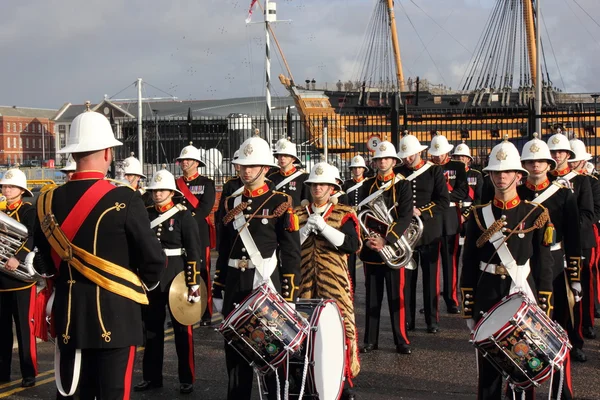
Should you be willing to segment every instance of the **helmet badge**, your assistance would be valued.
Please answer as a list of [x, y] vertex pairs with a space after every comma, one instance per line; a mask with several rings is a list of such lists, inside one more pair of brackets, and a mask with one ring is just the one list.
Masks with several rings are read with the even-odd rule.
[[497, 152], [496, 157], [496, 159], [499, 161], [503, 161], [507, 159], [508, 154], [502, 149], [501, 149]]
[[560, 141], [559, 137], [556, 136], [552, 139], [552, 143], [555, 144], [555, 145], [560, 143]]
[[12, 171], [8, 171], [5, 175], [4, 177], [7, 179], [11, 179], [13, 178], [13, 174]]
[[317, 166], [315, 170], [315, 174], [318, 176], [323, 175], [324, 171], [323, 167], [320, 165], [318, 166]]
[[540, 147], [536, 144], [535, 143], [531, 145], [529, 149], [530, 152], [535, 154], [536, 153], [540, 151]]
[[253, 148], [251, 144], [249, 144], [244, 148], [244, 152], [243, 150], [245, 156], [250, 156], [253, 152]]
[[381, 152], [382, 151], [383, 152], [387, 150], [387, 148], [385, 144], [381, 144], [379, 148]]
[[157, 174], [154, 179], [155, 182], [159, 182], [162, 181], [162, 176], [159, 174]]
[[401, 150], [404, 152], [407, 151], [408, 147], [406, 144], [404, 144], [401, 146]]

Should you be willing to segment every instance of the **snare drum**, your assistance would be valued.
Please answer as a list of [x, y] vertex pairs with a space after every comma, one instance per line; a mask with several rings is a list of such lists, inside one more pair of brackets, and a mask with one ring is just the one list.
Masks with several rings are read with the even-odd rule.
[[516, 293], [506, 297], [486, 314], [479, 322], [471, 335], [471, 341], [482, 354], [497, 369], [518, 389], [524, 390], [533, 386], [538, 386], [550, 377], [554, 369], [560, 371], [570, 348], [568, 337], [564, 330], [554, 322], [533, 302], [520, 293]]
[[323, 400], [336, 400], [340, 398], [343, 389], [346, 364], [346, 356], [345, 333], [341, 313], [334, 300], [308, 299], [299, 299], [295, 309], [304, 317], [310, 321], [310, 333], [302, 346], [301, 352], [290, 359], [290, 370], [289, 374], [290, 388], [290, 398], [297, 398], [301, 391], [305, 369], [306, 375], [303, 395], [308, 398]]
[[232, 346], [249, 364], [260, 372], [265, 373], [276, 368], [288, 358], [290, 353], [299, 352], [300, 346], [305, 339], [309, 330], [308, 322], [303, 318], [272, 288], [265, 284], [256, 289], [240, 304], [234, 309], [222, 323], [218, 330], [225, 338], [228, 344]]

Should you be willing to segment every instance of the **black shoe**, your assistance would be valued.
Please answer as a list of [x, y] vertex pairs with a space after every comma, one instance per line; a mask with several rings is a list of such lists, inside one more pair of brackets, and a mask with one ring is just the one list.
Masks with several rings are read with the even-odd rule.
[[171, 320], [170, 320], [166, 322], [165, 326], [168, 330], [168, 328], [172, 328], [173, 326], [173, 324]]
[[570, 353], [572, 361], [573, 360], [579, 362], [585, 362], [587, 361], [587, 357], [585, 354], [582, 350], [577, 348], [573, 348]]
[[210, 326], [212, 325], [212, 321], [210, 320], [201, 320], [200, 322], [200, 326], [206, 327], [204, 326]]
[[411, 354], [411, 349], [409, 345], [403, 343], [396, 346], [396, 352], [400, 354]]
[[373, 351], [378, 349], [378, 345], [376, 344], [365, 344], [360, 350], [361, 353], [369, 353]]
[[439, 327], [434, 325], [431, 325], [427, 327], [427, 333], [431, 333], [434, 334], [439, 332]]
[[420, 308], [422, 309], [419, 309], [419, 313], [422, 314], [426, 313], [425, 312], [424, 308]]
[[413, 323], [409, 324], [407, 324], [407, 330], [410, 331], [414, 331], [415, 329], [415, 324]]
[[193, 384], [189, 383], [181, 383], [180, 386], [180, 393], [183, 394], [189, 394], [193, 392], [194, 388], [193, 389]]
[[587, 328], [583, 328], [583, 336], [588, 339], [596, 339], [596, 333], [593, 327], [585, 327]]
[[459, 308], [460, 307], [455, 306], [451, 306], [446, 310], [448, 310], [448, 314], [460, 314], [461, 312]]
[[594, 314], [594, 318], [600, 318], [600, 313], [599, 311], [595, 311]]
[[163, 386], [162, 382], [148, 381], [143, 381], [134, 386], [134, 391], [137, 392], [141, 392], [157, 388], [162, 388]]
[[21, 387], [22, 387], [26, 388], [35, 386], [36, 380], [36, 379], [37, 378], [33, 377], [22, 378]]
[[343, 391], [341, 398], [341, 400], [355, 400], [356, 398], [356, 396], [353, 389], [347, 388], [346, 387]]

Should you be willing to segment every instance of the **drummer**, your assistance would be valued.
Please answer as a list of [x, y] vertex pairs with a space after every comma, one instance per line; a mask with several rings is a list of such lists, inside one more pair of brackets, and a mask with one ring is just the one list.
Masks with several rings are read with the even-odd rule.
[[295, 209], [295, 213], [298, 217], [300, 227], [300, 239], [302, 246], [302, 279], [298, 298], [317, 299], [334, 299], [341, 311], [345, 327], [348, 368], [346, 372], [346, 381], [349, 385], [344, 392], [343, 399], [355, 399], [351, 389], [353, 385], [351, 380], [357, 376], [360, 370], [360, 365], [358, 357], [357, 338], [353, 300], [348, 268], [348, 255], [360, 250], [359, 223], [353, 207], [337, 203], [331, 196], [339, 188], [334, 167], [326, 163], [318, 163], [312, 169], [308, 179], [304, 183], [310, 186], [312, 201]]
[[[198, 226], [191, 214], [184, 206], [174, 204], [172, 199], [175, 194], [182, 195], [176, 188], [174, 176], [168, 170], [159, 170], [154, 176], [147, 190], [151, 190], [154, 206], [147, 208], [151, 222], [151, 226], [155, 233], [159, 242], [168, 258], [167, 267], [159, 284], [153, 288], [149, 288], [148, 295], [149, 305], [143, 307], [143, 319], [145, 326], [146, 343], [143, 358], [143, 380], [134, 387], [134, 391], [139, 392], [163, 387], [164, 326], [168, 301], [172, 283], [176, 275], [185, 270], [185, 278], [188, 289], [188, 301], [192, 303], [200, 302], [200, 280], [199, 269], [202, 264], [201, 255], [201, 244]], [[181, 394], [193, 393], [193, 384], [195, 380], [195, 367], [192, 326], [183, 325], [177, 321], [170, 309], [178, 361], [178, 369]]]
[[[467, 322], [468, 327], [472, 330], [483, 314], [491, 309], [506, 296], [519, 290], [524, 291], [530, 300], [538, 303], [542, 311], [549, 314], [551, 310], [550, 298], [552, 294], [552, 270], [553, 260], [550, 251], [552, 232], [548, 226], [549, 220], [548, 212], [542, 205], [536, 205], [520, 199], [517, 193], [517, 184], [527, 172], [522, 168], [518, 151], [513, 144], [506, 140], [493, 148], [488, 165], [484, 170], [490, 173], [491, 180], [495, 189], [495, 194], [491, 203], [475, 207], [468, 220], [465, 243], [461, 287], [463, 303], [463, 315]], [[478, 398], [489, 400], [502, 399], [502, 376], [494, 367], [489, 360], [479, 354], [478, 359]], [[527, 391], [527, 397], [533, 399], [535, 395], [532, 389]]]

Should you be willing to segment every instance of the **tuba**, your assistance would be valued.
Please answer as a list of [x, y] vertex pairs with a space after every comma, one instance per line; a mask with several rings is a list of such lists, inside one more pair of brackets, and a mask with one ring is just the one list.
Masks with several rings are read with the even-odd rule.
[[[413, 216], [412, 220], [399, 241], [392, 245], [386, 245], [379, 253], [387, 265], [395, 270], [404, 267], [413, 271], [417, 266], [412, 257], [413, 249], [423, 233], [423, 223], [419, 217]], [[383, 236], [389, 227], [394, 221], [391, 212], [396, 204], [388, 209], [385, 204], [383, 197], [380, 195], [365, 204], [366, 209], [362, 211], [358, 214], [358, 219], [362, 230], [367, 237]]]
[[33, 283], [48, 277], [39, 274], [33, 267], [33, 260], [38, 249], [35, 249], [28, 254], [25, 260], [21, 262], [16, 270], [12, 271], [5, 268], [4, 265], [23, 245], [28, 240], [28, 232], [27, 227], [7, 215], [3, 212], [0, 212], [0, 272], [1, 272], [21, 281]]

